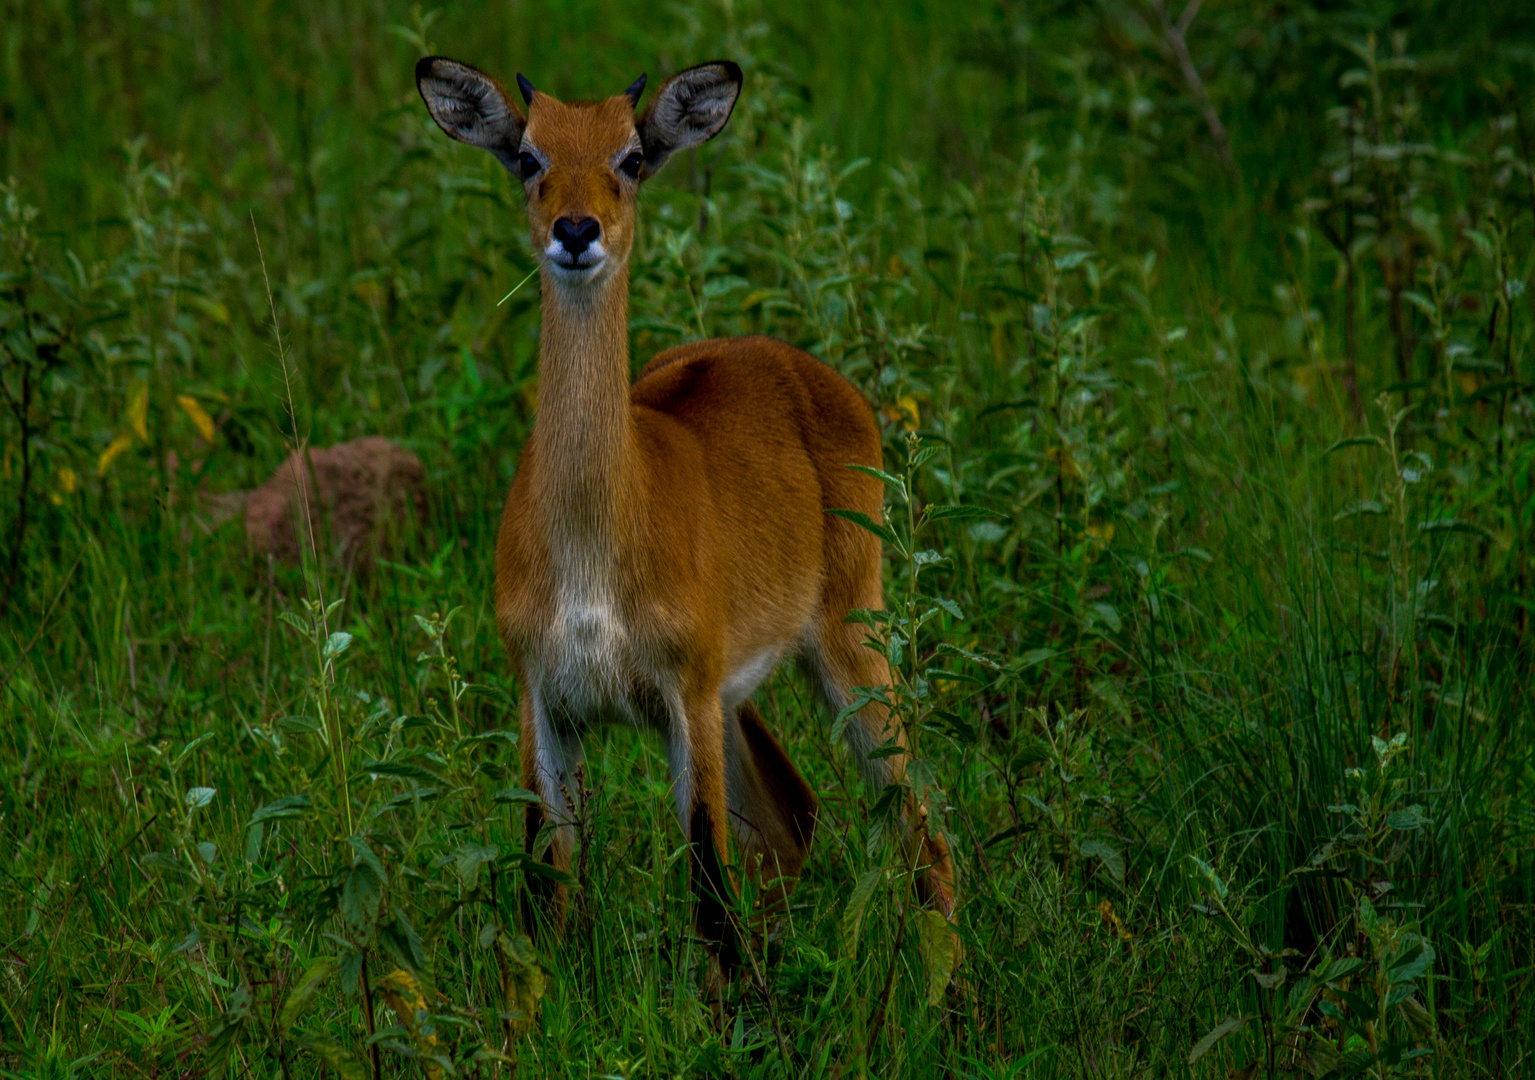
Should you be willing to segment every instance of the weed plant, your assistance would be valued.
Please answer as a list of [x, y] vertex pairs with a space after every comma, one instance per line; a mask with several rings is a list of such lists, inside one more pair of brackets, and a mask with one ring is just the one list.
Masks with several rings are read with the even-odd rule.
[[[1535, 29], [1522, 5], [971, 6], [719, 3], [648, 16], [605, 0], [456, 7], [42, 3], [5, 0], [0, 156], [0, 608], [0, 1074], [10, 1077], [757, 1076], [761, 1077], [1518, 1076], [1531, 1055], [1532, 544]], [[705, 951], [691, 931], [685, 856], [657, 743], [619, 728], [589, 738], [570, 875], [539, 860], [548, 837], [524, 837], [514, 685], [493, 625], [490, 566], [497, 516], [537, 404], [537, 290], [520, 203], [498, 166], [437, 136], [409, 80], [417, 56], [440, 51], [576, 98], [721, 55], [749, 73], [732, 126], [643, 197], [631, 324], [635, 358], [706, 336], [767, 332], [812, 350], [863, 387], [886, 430], [887, 515], [857, 522], [885, 539], [887, 608], [857, 613], [895, 682], [864, 693], [889, 702], [916, 754], [904, 788], [867, 791], [800, 676], [786, 668], [759, 692], [761, 708], [822, 798], [816, 849], [781, 923], [751, 947], [719, 1022], [704, 1001]], [[399, 556], [354, 579], [317, 543], [294, 568], [256, 558], [210, 496], [260, 484], [293, 447], [386, 434], [422, 457], [432, 497]], [[954, 931], [915, 905], [892, 814], [911, 796], [951, 839], [963, 902]], [[554, 877], [576, 897], [562, 941], [541, 924], [529, 887]]]

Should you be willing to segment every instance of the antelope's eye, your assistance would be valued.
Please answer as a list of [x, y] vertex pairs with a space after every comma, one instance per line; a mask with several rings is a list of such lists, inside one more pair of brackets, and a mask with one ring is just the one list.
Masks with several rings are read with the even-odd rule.
[[642, 153], [637, 150], [627, 155], [619, 165], [619, 169], [632, 179], [637, 179], [643, 165], [644, 157]]
[[519, 158], [520, 175], [524, 179], [530, 179], [540, 171], [542, 167], [537, 157], [531, 153], [523, 152]]

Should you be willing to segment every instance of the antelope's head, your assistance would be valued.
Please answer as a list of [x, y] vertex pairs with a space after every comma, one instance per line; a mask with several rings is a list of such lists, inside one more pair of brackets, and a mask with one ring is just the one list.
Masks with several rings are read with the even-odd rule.
[[417, 87], [435, 122], [452, 138], [490, 151], [525, 187], [531, 238], [555, 282], [576, 287], [603, 278], [626, 263], [633, 245], [636, 197], [640, 184], [658, 171], [673, 153], [699, 145], [714, 137], [727, 123], [741, 87], [742, 70], [730, 61], [717, 61], [684, 70], [662, 84], [643, 113], [635, 114], [647, 78], [643, 74], [623, 93], [594, 103], [565, 103], [536, 90], [521, 73], [516, 76], [524, 111], [494, 78], [472, 67], [441, 57], [426, 57], [416, 67]]

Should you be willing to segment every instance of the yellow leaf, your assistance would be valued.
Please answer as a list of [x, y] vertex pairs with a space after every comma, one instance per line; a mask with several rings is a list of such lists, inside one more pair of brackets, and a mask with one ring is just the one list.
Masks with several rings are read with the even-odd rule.
[[521, 1035], [530, 1030], [539, 1010], [539, 1003], [545, 991], [545, 977], [534, 953], [529, 939], [524, 935], [512, 936], [503, 932], [499, 935], [496, 943], [504, 957], [501, 967], [506, 1012], [518, 1014], [513, 1026], [514, 1034]]
[[1115, 526], [1111, 521], [1103, 523], [1089, 523], [1086, 528], [1087, 534], [1106, 546], [1114, 538]]
[[214, 439], [214, 421], [194, 397], [187, 395], [181, 395], [176, 398], [177, 403], [194, 424], [205, 441], [211, 444]]
[[883, 410], [886, 417], [893, 422], [899, 422], [906, 431], [915, 431], [920, 426], [920, 413], [917, 400], [911, 395], [904, 395], [893, 404], [887, 405]]
[[1456, 375], [1457, 380], [1463, 392], [1468, 395], [1476, 391], [1479, 385], [1479, 380], [1475, 374], [1467, 372], [1461, 372]]
[[403, 969], [395, 969], [380, 980], [377, 989], [417, 1043], [417, 1049], [422, 1052], [423, 1068], [430, 1080], [440, 1080], [442, 1073], [441, 1066], [435, 1063], [429, 1055], [435, 1050], [438, 1041], [435, 1034], [426, 1034], [418, 1030], [418, 1014], [427, 1008], [423, 992], [414, 977]]
[[59, 480], [60, 486], [65, 494], [72, 494], [76, 491], [77, 485], [77, 476], [73, 469], [69, 468], [62, 468], [59, 473]]
[[354, 295], [366, 305], [375, 309], [382, 307], [387, 302], [388, 296], [387, 290], [376, 280], [367, 279], [356, 282], [353, 286]]
[[1051, 446], [1046, 451], [1045, 455], [1046, 459], [1058, 465], [1062, 476], [1068, 480], [1080, 480], [1081, 472], [1070, 451], [1062, 446]]
[[147, 422], [148, 394], [148, 382], [141, 382], [135, 388], [129, 401], [125, 418], [130, 429], [143, 441], [148, 441]]
[[100, 456], [98, 460], [98, 475], [104, 475], [115, 459], [130, 448], [133, 443], [133, 436], [126, 432], [118, 434]]

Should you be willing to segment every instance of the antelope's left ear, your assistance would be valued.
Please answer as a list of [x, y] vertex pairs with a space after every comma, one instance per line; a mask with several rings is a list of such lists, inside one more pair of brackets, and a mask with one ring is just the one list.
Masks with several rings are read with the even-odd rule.
[[695, 147], [711, 139], [723, 129], [732, 112], [742, 85], [742, 71], [735, 62], [721, 60], [704, 64], [679, 72], [663, 84], [636, 125], [644, 150], [645, 161], [640, 180], [654, 175], [674, 152]]

